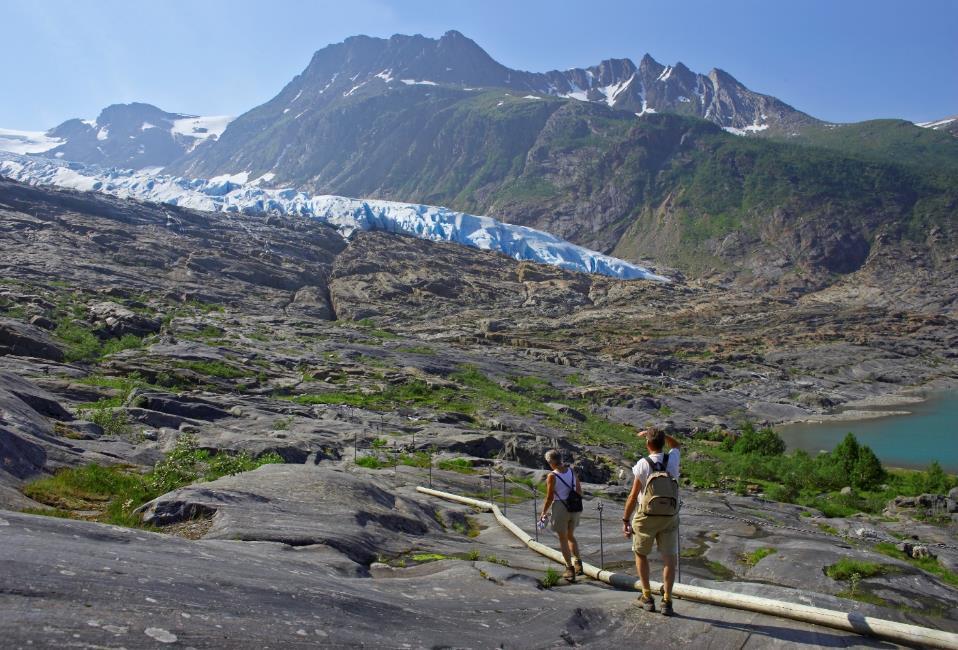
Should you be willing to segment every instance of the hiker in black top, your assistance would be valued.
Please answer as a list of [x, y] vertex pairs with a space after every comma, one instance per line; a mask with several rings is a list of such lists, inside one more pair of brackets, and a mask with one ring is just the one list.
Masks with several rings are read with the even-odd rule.
[[[657, 429], [649, 429], [638, 433], [639, 437], [645, 439], [648, 455], [638, 461], [633, 471], [635, 476], [631, 491], [626, 501], [623, 519], [623, 532], [626, 537], [633, 539], [636, 567], [642, 586], [642, 594], [637, 601], [646, 611], [655, 612], [655, 605], [650, 589], [648, 553], [652, 550], [653, 541], [657, 544], [663, 560], [663, 586], [662, 613], [669, 616], [673, 613], [671, 594], [674, 582], [677, 561], [678, 531], [679, 516], [677, 512], [677, 483], [681, 445], [676, 439]], [[673, 503], [674, 508], [666, 514], [644, 514], [642, 506], [644, 493], [656, 475], [663, 476], [662, 471], [667, 474], [675, 489]], [[666, 442], [669, 447], [668, 452], [662, 453]]]
[[560, 547], [567, 568], [562, 577], [571, 582], [575, 582], [575, 576], [583, 572], [578, 543], [574, 535], [574, 530], [578, 523], [582, 508], [581, 503], [581, 484], [573, 469], [562, 462], [560, 453], [556, 450], [551, 450], [544, 456], [552, 470], [546, 477], [547, 492], [540, 516], [540, 522], [545, 520], [551, 508], [553, 519], [552, 527], [559, 537]]

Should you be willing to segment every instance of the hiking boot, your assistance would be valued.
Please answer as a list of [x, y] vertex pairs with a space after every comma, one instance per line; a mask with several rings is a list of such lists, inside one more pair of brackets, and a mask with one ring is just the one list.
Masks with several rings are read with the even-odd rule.
[[672, 616], [674, 615], [672, 603], [671, 599], [669, 600], [664, 600], [664, 598], [661, 602], [661, 611], [662, 615], [667, 616]]
[[571, 583], [575, 583], [575, 577], [576, 573], [573, 566], [567, 566], [564, 573], [562, 577]]
[[646, 611], [651, 612], [656, 612], [654, 599], [651, 596], [647, 597], [643, 595], [636, 599], [636, 604]]
[[580, 558], [574, 558], [573, 563], [576, 575], [583, 575], [584, 571], [582, 562]]

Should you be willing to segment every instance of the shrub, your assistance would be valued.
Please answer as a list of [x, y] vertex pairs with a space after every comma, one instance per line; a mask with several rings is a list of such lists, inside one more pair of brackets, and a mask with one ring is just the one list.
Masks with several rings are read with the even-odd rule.
[[546, 570], [539, 582], [543, 588], [549, 589], [557, 585], [561, 578], [561, 574], [554, 568], [550, 566]]
[[468, 458], [456, 458], [454, 459], [450, 459], [442, 460], [438, 463], [437, 467], [442, 470], [453, 471], [461, 473], [470, 474], [476, 472], [473, 468], [472, 463]]
[[756, 454], [762, 456], [778, 456], [784, 454], [786, 447], [785, 442], [770, 428], [758, 430], [750, 423], [746, 423], [743, 427], [741, 435], [736, 438], [729, 438], [723, 444], [723, 449], [733, 451], [738, 454]]
[[888, 572], [889, 567], [878, 563], [865, 561], [856, 560], [848, 558], [841, 558], [839, 561], [832, 565], [825, 567], [825, 574], [829, 577], [835, 580], [851, 580], [853, 576], [857, 575], [861, 579], [877, 576]]
[[140, 348], [143, 344], [143, 340], [139, 337], [129, 334], [117, 339], [111, 339], [103, 343], [99, 356], [107, 356], [121, 351]]
[[887, 542], [883, 542], [875, 545], [875, 550], [887, 556], [906, 561], [913, 566], [936, 576], [944, 582], [954, 587], [958, 587], [958, 573], [952, 571], [941, 565], [937, 558], [929, 557], [914, 559], [898, 549], [894, 544]]
[[833, 468], [831, 482], [834, 486], [834, 479], [844, 477], [845, 484], [861, 489], [867, 489], [879, 486], [886, 479], [886, 473], [877, 457], [870, 448], [859, 444], [856, 438], [852, 433], [848, 433], [842, 441], [827, 457]]
[[65, 359], [69, 362], [92, 362], [97, 360], [101, 353], [101, 342], [88, 327], [74, 321], [64, 321], [59, 324], [54, 333], [66, 344]]
[[356, 461], [356, 465], [370, 469], [381, 469], [388, 466], [387, 464], [377, 456], [373, 455], [365, 455], [357, 458]]
[[124, 437], [129, 435], [132, 431], [130, 419], [125, 410], [109, 406], [110, 402], [108, 399], [105, 403], [99, 403], [86, 408], [77, 409], [77, 416], [83, 419], [87, 419], [103, 428], [105, 434], [109, 436]]
[[173, 449], [165, 458], [156, 464], [153, 471], [148, 477], [150, 486], [160, 494], [165, 493], [198, 480], [212, 481], [222, 477], [252, 470], [266, 464], [277, 464], [285, 462], [281, 456], [273, 452], [254, 458], [246, 452], [232, 453], [222, 451], [214, 455], [207, 450], [199, 449], [196, 437], [190, 433], [180, 437]]
[[742, 554], [742, 562], [749, 567], [753, 567], [759, 563], [763, 559], [777, 552], [776, 548], [762, 547], [750, 553]]
[[422, 451], [418, 451], [412, 454], [404, 454], [400, 455], [398, 460], [399, 464], [420, 468], [428, 468], [431, 461], [431, 456], [426, 452]]

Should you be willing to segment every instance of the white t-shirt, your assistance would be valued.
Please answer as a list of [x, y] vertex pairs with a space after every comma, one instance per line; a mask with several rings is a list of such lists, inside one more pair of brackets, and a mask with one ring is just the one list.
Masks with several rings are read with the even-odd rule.
[[[644, 458], [640, 458], [632, 469], [635, 479], [641, 482], [642, 488], [639, 493], [640, 499], [644, 489], [648, 478], [652, 472], [650, 465]], [[669, 475], [677, 479], [679, 474], [680, 451], [677, 447], [668, 451], [669, 458], [666, 470]], [[663, 461], [664, 455], [664, 451], [647, 455], [654, 462], [659, 463]]]

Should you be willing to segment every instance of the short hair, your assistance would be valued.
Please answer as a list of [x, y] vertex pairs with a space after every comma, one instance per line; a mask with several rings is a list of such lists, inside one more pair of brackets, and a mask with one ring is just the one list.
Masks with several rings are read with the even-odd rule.
[[654, 451], [660, 451], [663, 449], [665, 442], [665, 434], [663, 430], [654, 427], [647, 429], [645, 437], [649, 448]]
[[546, 462], [550, 465], [561, 465], [562, 459], [561, 455], [559, 451], [555, 449], [551, 449], [545, 454], [545, 458]]

